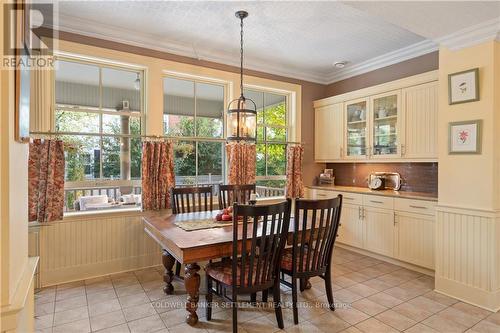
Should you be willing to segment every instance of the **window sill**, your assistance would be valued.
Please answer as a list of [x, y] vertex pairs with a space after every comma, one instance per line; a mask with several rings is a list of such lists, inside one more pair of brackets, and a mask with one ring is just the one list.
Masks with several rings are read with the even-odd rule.
[[89, 211], [69, 212], [65, 213], [62, 220], [44, 223], [35, 222], [29, 222], [29, 227], [35, 228], [38, 227], [49, 226], [57, 223], [61, 223], [77, 221], [104, 218], [110, 218], [124, 216], [141, 216], [143, 213], [141, 207], [130, 207], [132, 208], [116, 209], [108, 209]]

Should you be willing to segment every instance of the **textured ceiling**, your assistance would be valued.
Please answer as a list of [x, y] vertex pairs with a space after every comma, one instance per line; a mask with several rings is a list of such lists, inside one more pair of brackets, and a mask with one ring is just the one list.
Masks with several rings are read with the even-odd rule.
[[234, 16], [234, 12], [241, 9], [247, 10], [251, 15], [245, 20], [245, 66], [249, 68], [322, 83], [331, 82], [334, 77], [341, 77], [343, 70], [333, 69], [332, 62], [345, 60], [349, 61], [348, 70], [352, 67], [368, 68], [367, 62], [377, 63], [380, 58], [391, 58], [395, 61], [402, 61], [394, 54], [402, 54], [409, 57], [428, 52], [437, 45], [432, 42], [443, 36], [488, 20], [500, 17], [499, 2], [472, 2], [413, 1], [389, 2], [372, 1], [366, 2], [350, 1], [166, 1], [58, 1], [58, 29], [120, 42], [233, 65], [239, 65], [239, 22]]
[[233, 12], [243, 8], [251, 14], [245, 21], [245, 53], [247, 66], [286, 68], [287, 72], [306, 72], [315, 77], [321, 77], [333, 71], [332, 62], [347, 59], [352, 65], [424, 40], [420, 36], [338, 2], [195, 2], [187, 1], [177, 2], [123, 1], [119, 2], [61, 1], [59, 5], [59, 24], [62, 29], [117, 40], [127, 40], [134, 43], [144, 43], [151, 40], [159, 46], [163, 45], [172, 52], [180, 51], [204, 59], [218, 58], [237, 65], [239, 54], [239, 23]]

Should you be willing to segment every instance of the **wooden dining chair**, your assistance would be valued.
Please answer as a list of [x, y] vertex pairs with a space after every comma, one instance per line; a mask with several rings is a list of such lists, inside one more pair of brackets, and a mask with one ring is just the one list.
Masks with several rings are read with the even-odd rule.
[[219, 185], [219, 209], [223, 209], [232, 206], [234, 202], [239, 202], [237, 203], [243, 204], [248, 203], [251, 194], [256, 192], [256, 184], [246, 184], [244, 185]]
[[[172, 188], [171, 193], [171, 197], [172, 213], [174, 214], [204, 211], [213, 211], [213, 195], [212, 197], [213, 190], [212, 186], [204, 186], [202, 187], [180, 187]], [[175, 275], [180, 277], [181, 264], [176, 261]]]
[[[231, 302], [232, 312], [233, 332], [237, 332], [237, 309], [238, 295], [245, 294], [254, 294], [259, 291], [265, 291], [273, 287], [273, 303], [279, 328], [284, 328], [280, 299], [279, 276], [279, 264], [289, 230], [291, 201], [288, 200], [277, 204], [255, 206], [234, 204], [233, 219], [233, 231], [232, 256], [229, 260], [208, 264], [206, 268], [207, 293], [206, 298], [207, 303], [206, 314], [207, 320], [211, 320], [212, 310], [212, 294], [215, 293]], [[217, 282], [220, 287], [214, 292], [212, 282]], [[231, 292], [231, 297], [227, 297], [227, 291]]]
[[282, 279], [282, 283], [292, 288], [292, 302], [294, 323], [298, 325], [297, 292], [297, 282], [299, 279], [301, 291], [303, 291], [305, 281], [311, 277], [318, 276], [324, 279], [329, 308], [333, 311], [335, 310], [332, 290], [331, 277], [331, 266], [333, 249], [339, 225], [342, 203], [342, 194], [335, 198], [323, 200], [310, 200], [298, 199], [295, 201], [294, 226], [294, 230], [306, 230], [302, 232], [294, 232], [293, 237], [292, 246], [284, 250], [280, 265], [281, 272], [287, 275], [291, 276], [291, 283]]

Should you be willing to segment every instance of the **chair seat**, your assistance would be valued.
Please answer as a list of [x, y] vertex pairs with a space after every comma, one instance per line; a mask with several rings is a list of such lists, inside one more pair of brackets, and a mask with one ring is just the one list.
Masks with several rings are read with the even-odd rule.
[[[232, 261], [233, 260], [230, 259], [208, 264], [205, 269], [207, 275], [211, 277], [215, 280], [227, 285], [232, 285]], [[236, 286], [240, 286], [241, 270], [242, 266], [240, 261], [238, 261], [236, 279]], [[248, 286], [248, 276], [249, 264], [246, 263], [244, 273], [244, 286]], [[254, 263], [254, 268], [251, 275], [254, 279], [256, 275], [256, 266]]]
[[[283, 270], [288, 271], [292, 271], [293, 256], [292, 254], [293, 248], [285, 248], [283, 251], [283, 255], [281, 261], [280, 268]], [[300, 260], [301, 259], [297, 258], [297, 271], [306, 271], [307, 261], [307, 255], [308, 251], [307, 246], [304, 250], [302, 270], [300, 270], [298, 266], [300, 264]]]

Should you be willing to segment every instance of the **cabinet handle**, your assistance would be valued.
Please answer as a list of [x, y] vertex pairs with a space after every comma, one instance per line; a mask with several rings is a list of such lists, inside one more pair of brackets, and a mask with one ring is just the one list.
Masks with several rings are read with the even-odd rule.
[[362, 211], [362, 219], [366, 218], [365, 217], [365, 208], [363, 207], [361, 207]]
[[325, 194], [317, 194], [318, 197], [327, 197], [327, 195]]
[[409, 205], [409, 207], [419, 209], [428, 209], [428, 208], [423, 206]]
[[361, 222], [362, 217], [361, 210], [361, 206], [359, 206], [358, 209], [358, 218]]
[[345, 197], [344, 195], [343, 199], [348, 200], [354, 200], [354, 198], [349, 197]]
[[370, 202], [379, 204], [383, 204], [383, 202], [374, 200], [370, 200]]
[[343, 147], [340, 147], [340, 157], [342, 158], [344, 154], [343, 151]]
[[398, 224], [397, 218], [398, 217], [394, 216], [393, 225], [396, 226], [397, 222]]
[[404, 156], [405, 156], [406, 152], [404, 143], [403, 145], [402, 143], [400, 146], [401, 151], [401, 155]]

